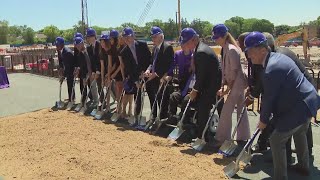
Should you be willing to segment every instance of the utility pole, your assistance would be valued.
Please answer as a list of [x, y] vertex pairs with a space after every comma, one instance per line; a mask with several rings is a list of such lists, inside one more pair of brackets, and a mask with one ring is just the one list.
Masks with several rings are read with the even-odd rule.
[[81, 0], [81, 9], [82, 13], [81, 28], [82, 34], [85, 35], [87, 27], [88, 27], [88, 13], [87, 4], [87, 0]]
[[180, 4], [180, 0], [178, 0], [178, 27], [179, 33], [180, 33], [182, 29], [181, 26], [181, 17]]

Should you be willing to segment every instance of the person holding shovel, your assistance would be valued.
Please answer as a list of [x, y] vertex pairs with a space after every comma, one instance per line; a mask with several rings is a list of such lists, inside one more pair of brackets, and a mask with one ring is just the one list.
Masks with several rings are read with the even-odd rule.
[[70, 48], [67, 47], [63, 44], [65, 43], [64, 38], [60, 37], [57, 37], [55, 41], [56, 49], [58, 53], [59, 69], [60, 82], [62, 83], [64, 78], [66, 77], [67, 78], [68, 94], [68, 100], [69, 102], [74, 101], [75, 96], [73, 93], [73, 97], [71, 97], [72, 95], [73, 84], [74, 78], [74, 69], [76, 65], [76, 61], [75, 60], [72, 52]]
[[259, 32], [251, 32], [245, 39], [245, 50], [248, 56], [251, 60], [253, 64], [259, 64], [263, 66], [264, 70], [262, 76], [263, 87], [264, 93], [262, 98], [262, 102], [260, 120], [257, 126], [261, 130], [265, 129], [272, 114], [275, 128], [270, 137], [270, 142], [274, 168], [274, 179], [288, 179], [287, 172], [286, 150], [285, 145], [289, 138], [293, 136], [297, 153], [298, 163], [290, 168], [304, 176], [309, 176], [309, 155], [306, 134], [311, 118], [316, 116], [317, 111], [320, 107], [320, 98], [314, 87], [306, 78], [293, 61], [289, 57], [279, 53], [275, 53], [270, 51], [265, 35]]
[[[217, 93], [218, 96], [223, 96], [228, 95], [222, 109], [220, 118], [219, 123], [215, 137], [215, 146], [220, 147], [225, 140], [231, 140], [232, 118], [232, 113], [237, 105], [237, 118], [238, 120], [242, 110], [245, 106], [244, 101], [244, 91], [247, 86], [247, 82], [244, 74], [242, 68], [240, 60], [240, 51], [238, 46], [235, 40], [229, 32], [229, 29], [223, 24], [218, 24], [213, 27], [212, 32], [212, 38], [218, 45], [222, 47], [221, 59], [222, 73], [222, 85], [220, 89]], [[239, 127], [237, 127], [237, 140], [242, 142], [250, 138], [250, 131], [248, 117], [246, 109], [241, 117]]]
[[195, 68], [195, 83], [192, 89], [188, 95], [191, 101], [196, 102], [197, 116], [197, 137], [196, 142], [200, 139], [202, 139], [202, 134], [207, 122], [209, 118], [209, 114], [212, 107], [216, 100], [216, 94], [221, 86], [221, 71], [220, 64], [218, 58], [212, 49], [207, 45], [200, 41], [199, 36], [194, 29], [190, 28], [184, 28], [181, 32], [179, 40], [180, 44], [184, 46], [188, 51], [194, 51], [193, 55]]

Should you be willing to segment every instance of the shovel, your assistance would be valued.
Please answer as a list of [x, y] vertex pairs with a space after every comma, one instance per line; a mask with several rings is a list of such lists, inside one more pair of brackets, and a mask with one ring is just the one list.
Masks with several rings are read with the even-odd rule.
[[[74, 100], [73, 99], [67, 104], [67, 109], [69, 112], [72, 108], [74, 104]], [[76, 78], [74, 78], [72, 91], [71, 98], [73, 98], [74, 94], [75, 94], [75, 90]]]
[[158, 115], [155, 120], [155, 123], [156, 127], [154, 133], [158, 133], [157, 132], [160, 128], [164, 121], [163, 122], [160, 118], [160, 115], [162, 110], [162, 106], [163, 100], [167, 86], [169, 82], [168, 80], [165, 85], [163, 90], [161, 99], [160, 103], [159, 112], [158, 110]]
[[[110, 90], [110, 87], [112, 83], [111, 83], [107, 86], [106, 91], [106, 95], [104, 97], [101, 107], [100, 111], [97, 111], [94, 117], [96, 118], [94, 119], [101, 120], [104, 114], [104, 105], [107, 98], [108, 94]], [[101, 93], [105, 93], [103, 91], [103, 88]]]
[[62, 109], [65, 105], [65, 103], [61, 100], [61, 96], [62, 86], [63, 81], [60, 81], [62, 82], [58, 82], [60, 83], [59, 92], [59, 101], [56, 101], [56, 106], [58, 109]]
[[98, 111], [99, 106], [101, 106], [100, 98], [103, 92], [104, 86], [101, 90], [101, 91], [98, 98], [99, 99], [99, 103], [97, 105], [95, 109], [94, 108], [90, 114], [91, 116], [95, 117], [95, 116]]
[[123, 90], [118, 103], [117, 106], [117, 111], [112, 115], [111, 120], [113, 122], [117, 122], [119, 120], [121, 111], [120, 109], [121, 109], [122, 100], [124, 95], [125, 95], [125, 90]]
[[183, 133], [185, 130], [184, 131], [182, 127], [183, 125], [183, 121], [185, 117], [188, 107], [189, 108], [191, 101], [190, 99], [189, 99], [187, 104], [184, 110], [181, 120], [178, 123], [176, 128], [175, 126], [175, 129], [168, 135], [167, 139], [170, 139], [174, 141], [178, 139]]
[[240, 160], [245, 158], [246, 155], [244, 156], [245, 151], [253, 142], [255, 138], [258, 134], [260, 131], [260, 129], [256, 129], [256, 130], [250, 140], [248, 141], [243, 149], [236, 159], [236, 162], [232, 162], [223, 169], [224, 173], [228, 178], [232, 178], [239, 170], [240, 169], [239, 164]]
[[89, 89], [86, 95], [85, 102], [84, 100], [84, 104], [80, 110], [80, 112], [83, 116], [84, 115], [87, 109], [87, 107], [86, 103], [89, 96], [90, 90], [91, 92], [92, 87], [94, 84], [96, 80], [94, 79], [91, 84]]
[[231, 140], [226, 140], [222, 145], [219, 150], [219, 153], [222, 154], [227, 157], [233, 154], [237, 147], [236, 143], [235, 145], [235, 140], [234, 140], [237, 129], [241, 121], [243, 115], [246, 109], [246, 106], [244, 106], [242, 110], [236, 125], [233, 131], [232, 135]]
[[[128, 122], [130, 126], [134, 126], [138, 124], [135, 123], [139, 122], [137, 120], [138, 116], [137, 118], [138, 115], [134, 114], [134, 116], [130, 116], [128, 120]], [[136, 93], [136, 98], [134, 104], [134, 113], [136, 113], [137, 105], [139, 94], [139, 93], [141, 89], [139, 86]], [[142, 90], [141, 92], [141, 97], [142, 95]], [[141, 108], [140, 113], [142, 110]]]
[[219, 103], [220, 103], [223, 98], [223, 97], [219, 99], [213, 107], [213, 110], [208, 120], [207, 121], [206, 125], [202, 133], [202, 135], [201, 139], [197, 138], [196, 141], [191, 144], [192, 148], [196, 150], [197, 151], [202, 151], [202, 150], [206, 144], [207, 142], [205, 140], [205, 134], [208, 129], [209, 125], [209, 124], [211, 120], [215, 114], [214, 114], [217, 108]]
[[154, 122], [154, 120], [152, 120], [152, 119], [154, 108], [157, 108], [157, 98], [160, 91], [162, 87], [163, 83], [161, 83], [159, 87], [155, 96], [155, 99], [153, 103], [151, 111], [149, 116], [149, 120], [144, 129], [145, 131], [149, 130], [152, 126]]
[[83, 102], [82, 104], [84, 96], [84, 92], [86, 88], [87, 87], [83, 87], [82, 93], [80, 94], [82, 94], [81, 98], [80, 103], [76, 106], [75, 111], [78, 112], [80, 111], [83, 105]]

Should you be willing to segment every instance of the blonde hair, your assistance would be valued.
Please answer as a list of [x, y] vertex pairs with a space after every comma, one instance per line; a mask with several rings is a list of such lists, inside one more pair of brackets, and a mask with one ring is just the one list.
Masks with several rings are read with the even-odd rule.
[[225, 41], [228, 42], [228, 43], [233, 45], [240, 49], [240, 47], [239, 47], [237, 42], [233, 36], [228, 32], [227, 32], [225, 36]]

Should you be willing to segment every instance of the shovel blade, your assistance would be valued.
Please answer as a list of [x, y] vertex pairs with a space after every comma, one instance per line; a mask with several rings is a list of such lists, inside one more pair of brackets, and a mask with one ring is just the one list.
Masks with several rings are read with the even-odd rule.
[[110, 118], [112, 122], [117, 122], [119, 119], [120, 115], [118, 113], [114, 113], [111, 118]]
[[128, 120], [128, 122], [130, 125], [134, 125], [136, 123], [136, 119], [135, 116], [130, 116]]
[[59, 109], [61, 109], [65, 106], [64, 102], [60, 101], [57, 101], [56, 103], [56, 107]]
[[167, 138], [175, 141], [176, 140], [182, 135], [185, 130], [182, 129], [178, 127], [176, 127], [168, 136]]
[[154, 122], [153, 120], [149, 120], [144, 129], [146, 131], [150, 129]]
[[240, 169], [238, 163], [237, 165], [234, 161], [232, 162], [223, 169], [224, 173], [228, 178], [232, 178], [239, 170]]
[[75, 109], [76, 112], [79, 112], [81, 110], [82, 106], [81, 102], [80, 104], [77, 105]]
[[141, 116], [139, 122], [138, 120], [138, 125], [143, 126], [147, 125], [146, 124], [146, 117], [145, 116]]
[[72, 108], [74, 104], [73, 102], [69, 102], [67, 106], [67, 110], [69, 110], [69, 112]]
[[252, 158], [252, 154], [247, 152], [244, 152], [240, 158], [239, 156], [239, 161], [245, 164], [245, 166], [249, 164]]
[[91, 113], [90, 114], [91, 116], [95, 116], [97, 112], [97, 109], [93, 109]]
[[101, 120], [104, 114], [104, 112], [103, 111], [99, 111], [95, 114], [94, 118], [95, 116], [95, 119], [100, 120]]
[[219, 150], [219, 154], [220, 153], [227, 157], [232, 155], [236, 149], [237, 147], [237, 145], [233, 142], [235, 141], [225, 141], [222, 145]]
[[205, 140], [201, 139], [197, 139], [194, 143], [191, 144], [192, 148], [196, 150], [197, 151], [202, 151], [202, 150], [206, 144]]
[[81, 114], [84, 115], [87, 109], [86, 107], [82, 107], [80, 111]]

